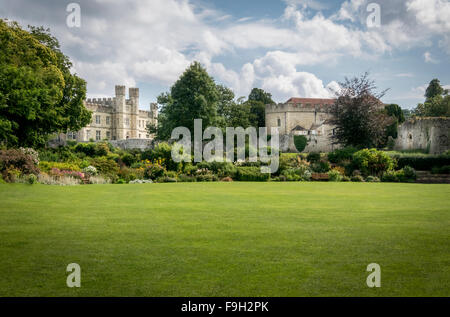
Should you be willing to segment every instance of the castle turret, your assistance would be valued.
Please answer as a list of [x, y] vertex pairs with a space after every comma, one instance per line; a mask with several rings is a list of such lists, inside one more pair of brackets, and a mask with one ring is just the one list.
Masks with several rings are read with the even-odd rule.
[[126, 99], [125, 96], [126, 90], [125, 86], [117, 85], [115, 87], [116, 105], [115, 103], [116, 112], [121, 113], [123, 113], [125, 110], [125, 103]]
[[155, 120], [156, 118], [157, 120], [158, 112], [158, 108], [156, 103], [150, 103], [150, 110], [151, 118]]
[[132, 107], [131, 110], [132, 113], [138, 115], [139, 113], [139, 88], [129, 88], [129, 96]]

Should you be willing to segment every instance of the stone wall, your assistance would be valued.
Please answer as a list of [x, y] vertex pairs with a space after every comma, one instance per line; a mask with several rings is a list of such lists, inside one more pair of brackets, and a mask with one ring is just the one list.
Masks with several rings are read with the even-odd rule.
[[394, 150], [425, 150], [432, 154], [440, 154], [450, 149], [449, 139], [450, 137], [450, 118], [413, 118], [403, 123], [399, 128], [398, 133], [398, 137], [395, 141]]
[[148, 149], [153, 148], [153, 140], [149, 139], [126, 139], [122, 140], [111, 140], [109, 141], [113, 146], [118, 147], [122, 149], [138, 149], [143, 151]]

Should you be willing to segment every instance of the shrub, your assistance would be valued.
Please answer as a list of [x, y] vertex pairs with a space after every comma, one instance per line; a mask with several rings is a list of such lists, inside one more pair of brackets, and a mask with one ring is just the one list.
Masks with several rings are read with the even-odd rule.
[[0, 172], [4, 180], [13, 182], [15, 178], [21, 174], [32, 174], [37, 175], [39, 174], [39, 170], [38, 166], [39, 162], [36, 152], [33, 150], [25, 149], [20, 149], [0, 150]]
[[358, 151], [358, 150], [354, 147], [349, 146], [341, 149], [337, 149], [332, 152], [328, 153], [328, 160], [332, 163], [340, 163], [347, 160], [351, 160], [354, 153]]
[[364, 182], [364, 178], [360, 175], [355, 175], [351, 177], [351, 181], [354, 182]]
[[342, 180], [342, 175], [339, 170], [335, 169], [328, 171], [329, 182], [330, 181], [338, 182]]
[[260, 168], [258, 167], [237, 167], [236, 179], [240, 181], [267, 181], [271, 178], [269, 173], [261, 173]]
[[431, 173], [434, 174], [450, 174], [450, 165], [444, 165], [446, 166], [438, 167], [436, 166], [432, 168]]
[[385, 153], [385, 152], [374, 149], [363, 149], [353, 154], [353, 165], [359, 169], [364, 176], [372, 175], [373, 176], [377, 176], [382, 175], [385, 171], [392, 170], [395, 166], [395, 160]]
[[108, 179], [103, 178], [105, 177], [99, 176], [91, 176], [89, 179], [89, 183], [92, 184], [108, 184], [112, 182]]
[[97, 174], [97, 170], [94, 166], [90, 165], [86, 167], [83, 170], [84, 173], [90, 176], [98, 175]]
[[223, 182], [231, 182], [234, 180], [230, 177], [225, 177], [220, 180]]
[[95, 143], [79, 143], [73, 148], [75, 152], [82, 153], [87, 156], [90, 157], [95, 157], [96, 155], [96, 148]]
[[31, 174], [27, 176], [27, 182], [31, 185], [37, 183], [37, 176], [33, 174]]
[[181, 169], [182, 164], [173, 161], [171, 153], [172, 149], [171, 145], [165, 142], [164, 142], [157, 144], [153, 150], [149, 153], [150, 159], [153, 163], [158, 163], [164, 167], [168, 170], [171, 170], [176, 171], [180, 169]]
[[177, 182], [177, 179], [175, 178], [164, 176], [159, 178], [156, 181], [159, 183], [170, 183]]
[[64, 162], [53, 162], [41, 161], [39, 164], [40, 171], [41, 170], [45, 172], [48, 172], [54, 168], [56, 168], [60, 170], [75, 171], [81, 171], [80, 166], [74, 163]]
[[211, 174], [201, 174], [196, 176], [196, 181], [201, 182], [208, 182], [217, 181], [217, 177], [215, 175]]
[[90, 164], [97, 169], [98, 173], [103, 174], [101, 175], [112, 176], [117, 175], [119, 171], [119, 167], [117, 163], [116, 162], [105, 157], [98, 157], [90, 160]]
[[42, 184], [51, 185], [62, 185], [60, 186], [69, 185], [79, 185], [81, 181], [80, 179], [69, 176], [54, 177], [44, 172], [38, 175], [38, 182]]
[[307, 155], [307, 161], [311, 163], [316, 163], [320, 161], [321, 157], [320, 153], [314, 152], [312, 152]]
[[311, 174], [307, 166], [299, 166], [301, 167], [290, 168], [283, 171], [282, 171], [280, 175], [284, 176], [284, 180], [291, 181], [306, 181], [310, 179], [311, 178]]
[[397, 175], [396, 171], [387, 171], [385, 172], [384, 172], [381, 178], [381, 181], [384, 182], [397, 182], [399, 181]]
[[124, 155], [120, 157], [120, 159], [126, 166], [130, 167], [134, 164], [132, 163], [136, 163], [137, 160], [135, 156], [129, 153], [125, 153]]
[[350, 177], [344, 175], [342, 178], [342, 182], [349, 182], [351, 180]]
[[197, 177], [184, 174], [180, 174], [179, 176], [178, 174], [178, 181], [181, 182], [196, 182], [196, 178]]
[[409, 166], [404, 166], [403, 169], [397, 172], [398, 174], [399, 181], [404, 182], [413, 182], [416, 180], [417, 176], [416, 177], [416, 172], [413, 168]]
[[302, 152], [305, 148], [307, 144], [307, 139], [305, 136], [301, 135], [295, 135], [294, 138], [294, 144], [298, 152]]
[[155, 180], [163, 176], [165, 171], [165, 170], [161, 165], [157, 164], [148, 164], [150, 165], [146, 166], [144, 173], [144, 177], [147, 179], [150, 179]]
[[330, 162], [324, 161], [318, 161], [312, 165], [312, 170], [317, 173], [327, 173], [329, 170], [330, 172], [331, 167], [329, 163]]
[[407, 166], [414, 168], [415, 170], [428, 171], [432, 170], [433, 167], [440, 167], [450, 165], [450, 156], [444, 155], [435, 156], [433, 155], [410, 155], [406, 156], [397, 154], [392, 156], [397, 159], [397, 166], [400, 168]]
[[369, 175], [366, 179], [365, 181], [368, 182], [380, 182], [380, 179], [378, 177]]

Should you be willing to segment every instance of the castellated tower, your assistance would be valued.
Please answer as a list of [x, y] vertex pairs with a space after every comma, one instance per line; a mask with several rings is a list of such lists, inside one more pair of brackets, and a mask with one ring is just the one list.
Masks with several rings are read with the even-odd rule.
[[152, 139], [154, 136], [149, 133], [147, 129], [148, 124], [157, 124], [157, 105], [152, 103], [149, 110], [139, 110], [139, 88], [129, 88], [128, 93], [128, 100], [126, 97], [126, 87], [122, 85], [115, 85], [115, 98], [89, 98], [84, 101], [86, 108], [92, 111], [92, 122], [78, 131], [69, 131], [62, 137], [68, 140], [84, 141], [95, 140], [93, 141], [110, 140], [139, 139]]
[[129, 93], [130, 115], [130, 126], [131, 130], [129, 136], [131, 138], [136, 138], [138, 137], [137, 132], [137, 128], [139, 113], [139, 88], [129, 88]]

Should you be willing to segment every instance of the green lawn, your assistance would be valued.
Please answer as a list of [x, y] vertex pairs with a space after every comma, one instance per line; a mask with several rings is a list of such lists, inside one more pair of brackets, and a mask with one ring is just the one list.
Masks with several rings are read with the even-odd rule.
[[[94, 185], [66, 187], [16, 184], [0, 185], [0, 296], [418, 296], [450, 296], [450, 185], [364, 183], [194, 183], [115, 185]], [[66, 283], [66, 265], [73, 262], [81, 265], [81, 288], [67, 288]], [[366, 266], [373, 262], [381, 264], [381, 288], [368, 288], [366, 284]]]

